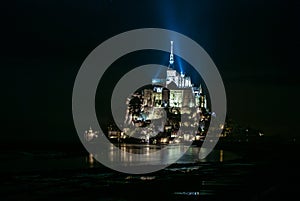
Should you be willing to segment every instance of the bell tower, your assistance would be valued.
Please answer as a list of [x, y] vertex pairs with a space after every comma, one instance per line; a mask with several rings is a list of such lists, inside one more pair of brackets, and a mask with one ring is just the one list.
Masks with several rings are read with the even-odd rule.
[[170, 41], [171, 45], [170, 53], [169, 66], [171, 67], [173, 65], [174, 61], [173, 48], [173, 41]]

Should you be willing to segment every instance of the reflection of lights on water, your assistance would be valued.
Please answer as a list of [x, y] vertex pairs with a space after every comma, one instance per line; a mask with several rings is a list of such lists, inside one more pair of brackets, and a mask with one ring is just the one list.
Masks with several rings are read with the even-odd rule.
[[179, 139], [175, 139], [174, 142], [176, 143], [180, 143], [180, 140]]
[[127, 151], [126, 147], [124, 145], [123, 147], [122, 145], [121, 150], [124, 155], [126, 155]]
[[144, 180], [152, 180], [156, 179], [156, 176], [140, 176], [142, 177], [134, 176], [128, 176], [124, 179], [129, 180], [137, 179]]
[[220, 150], [220, 162], [223, 162], [223, 150]]
[[150, 152], [150, 148], [148, 147], [146, 147], [146, 155], [149, 156]]
[[153, 176], [143, 176], [139, 178], [142, 180], [153, 180], [157, 177]]
[[109, 153], [109, 157], [111, 161], [114, 161], [114, 145], [112, 144], [110, 144], [110, 151], [107, 153]]
[[93, 154], [90, 153], [88, 157], [88, 163], [91, 168], [94, 167], [94, 158]]
[[183, 195], [192, 196], [196, 196], [200, 195], [200, 192], [174, 192], [175, 195]]

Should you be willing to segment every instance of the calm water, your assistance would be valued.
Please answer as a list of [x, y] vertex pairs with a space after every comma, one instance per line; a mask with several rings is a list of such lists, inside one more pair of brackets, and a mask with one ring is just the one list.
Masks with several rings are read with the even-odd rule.
[[[106, 152], [106, 156], [107, 160], [114, 161], [119, 160], [130, 165], [155, 165], [159, 164], [170, 165], [174, 163], [179, 164], [186, 164], [204, 162], [224, 162], [234, 160], [240, 158], [239, 155], [229, 151], [219, 150], [214, 150], [204, 159], [199, 159], [200, 147], [191, 147], [189, 148], [181, 146], [167, 146], [166, 156], [160, 159], [160, 158], [150, 161], [152, 158], [151, 154], [162, 149], [162, 147], [153, 145], [121, 145], [120, 148], [123, 151], [119, 154], [114, 146]], [[91, 153], [84, 156], [78, 155], [68, 155], [67, 153], [61, 152], [54, 153], [54, 152], [39, 153], [25, 152], [5, 152], [0, 155], [0, 159], [5, 162], [1, 164], [0, 170], [6, 172], [18, 172], [52, 170], [74, 169], [99, 167], [103, 166], [94, 158], [97, 158], [97, 153]], [[131, 158], [127, 157], [128, 153], [142, 154], [138, 163]], [[174, 160], [177, 157], [182, 154], [184, 155], [180, 159]]]
[[[96, 154], [88, 154], [84, 155], [61, 152], [2, 152], [0, 156], [1, 164], [1, 200], [52, 200], [56, 199], [71, 200], [146, 200], [278, 200], [288, 200], [288, 196], [293, 194], [296, 187], [290, 183], [298, 178], [300, 174], [294, 174], [295, 169], [287, 169], [289, 164], [285, 160], [269, 162], [264, 159], [259, 162], [243, 159], [242, 153], [223, 150], [214, 150], [204, 159], [199, 159], [199, 147], [192, 147], [175, 163], [162, 170], [153, 173], [140, 175], [120, 173], [107, 168], [102, 165], [95, 160]], [[142, 145], [127, 145], [120, 148], [126, 152], [117, 156], [114, 148], [106, 153], [113, 161], [115, 157], [122, 158], [122, 154], [131, 153], [140, 153], [147, 154], [161, 149], [162, 147]], [[170, 157], [184, 148], [170, 146], [169, 151]], [[173, 160], [168, 161], [166, 156], [164, 163], [168, 164]], [[147, 156], [142, 165], [147, 165]], [[266, 159], [274, 157], [268, 153]], [[259, 151], [258, 155], [266, 154]], [[277, 153], [273, 151], [269, 153]]]

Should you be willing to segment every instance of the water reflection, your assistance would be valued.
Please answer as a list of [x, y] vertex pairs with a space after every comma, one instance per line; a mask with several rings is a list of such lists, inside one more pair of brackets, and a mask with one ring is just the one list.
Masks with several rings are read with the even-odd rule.
[[87, 158], [87, 162], [88, 162], [90, 168], [93, 168], [94, 167], [94, 163], [95, 163], [94, 157], [92, 153], [91, 152]]
[[[213, 150], [206, 158], [202, 158], [202, 154], [207, 154], [208, 150], [204, 148], [198, 147], [190, 147], [182, 145], [170, 145], [166, 146], [150, 145], [136, 145], [124, 144], [117, 147], [114, 145], [112, 143], [106, 153], [91, 153], [88, 157], [88, 163], [90, 167], [94, 167], [95, 160], [99, 156], [106, 159], [110, 163], [114, 163], [118, 165], [128, 166], [151, 165], [169, 165], [175, 163], [182, 164], [204, 162], [222, 162], [239, 158], [239, 156], [231, 152], [222, 150]], [[165, 151], [157, 155], [157, 152], [163, 150]]]
[[220, 162], [223, 162], [223, 150], [220, 150]]
[[166, 165], [174, 163], [175, 161], [185, 153], [189, 146], [181, 145], [164, 146], [152, 145], [121, 145], [117, 148], [115, 145], [111, 144], [109, 149], [107, 153], [101, 154], [102, 158], [105, 158], [108, 162], [121, 163], [126, 166], [137, 165]]

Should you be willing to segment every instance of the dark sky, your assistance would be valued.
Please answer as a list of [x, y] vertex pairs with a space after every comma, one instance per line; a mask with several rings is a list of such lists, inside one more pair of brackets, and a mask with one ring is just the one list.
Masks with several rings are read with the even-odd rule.
[[18, 140], [70, 142], [78, 141], [73, 124], [71, 107], [72, 89], [76, 75], [82, 63], [87, 55], [102, 42], [115, 35], [132, 29], [152, 27], [170, 29], [186, 35], [200, 44], [208, 53], [214, 61], [220, 72], [226, 88], [228, 105], [228, 115], [242, 125], [262, 129], [266, 134], [273, 135], [293, 136], [299, 134], [299, 76], [298, 72], [299, 64], [300, 5], [299, 1], [275, 0], [245, 0], [175, 1], [153, 0], [149, 1], [109, 0], [104, 1], [98, 0], [73, 1], [69, 0], [48, 0], [38, 1], [18, 1], [13, 5], [3, 5], [2, 22], [2, 63], [1, 67], [2, 105], [3, 138], [11, 141]]

